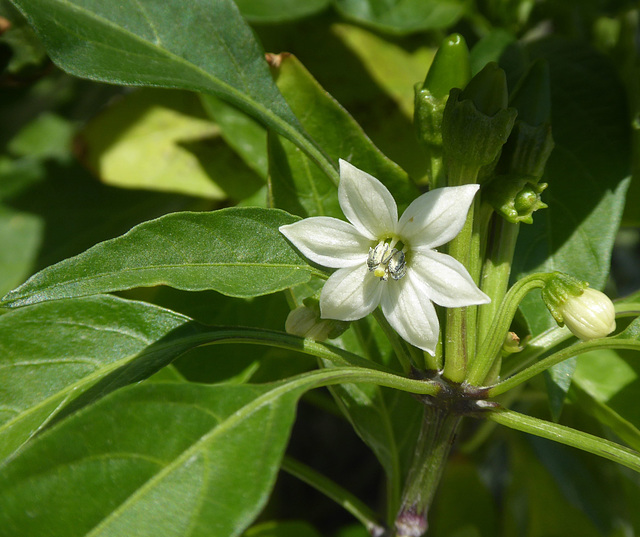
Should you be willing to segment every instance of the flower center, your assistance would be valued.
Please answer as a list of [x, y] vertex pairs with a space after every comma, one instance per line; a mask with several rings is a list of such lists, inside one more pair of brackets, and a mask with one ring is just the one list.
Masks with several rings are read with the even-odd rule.
[[405, 276], [406, 272], [405, 251], [396, 249], [397, 240], [391, 240], [388, 242], [383, 240], [378, 243], [375, 248], [370, 248], [367, 262], [368, 270], [383, 281], [387, 281], [390, 275], [393, 280], [398, 280]]

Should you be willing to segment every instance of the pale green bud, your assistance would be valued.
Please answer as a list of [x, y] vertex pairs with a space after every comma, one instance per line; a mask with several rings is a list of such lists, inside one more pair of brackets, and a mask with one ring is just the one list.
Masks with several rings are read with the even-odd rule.
[[555, 273], [542, 290], [542, 297], [555, 320], [561, 325], [566, 325], [572, 333], [580, 339], [586, 341], [607, 336], [616, 329], [614, 305], [611, 300], [602, 292], [589, 288], [587, 283], [562, 273]]

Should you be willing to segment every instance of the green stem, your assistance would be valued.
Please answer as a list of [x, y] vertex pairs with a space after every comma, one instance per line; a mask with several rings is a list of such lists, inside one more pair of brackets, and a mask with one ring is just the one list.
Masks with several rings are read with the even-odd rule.
[[409, 374], [412, 367], [412, 358], [404, 343], [395, 331], [390, 325], [379, 308], [373, 311], [374, 317], [390, 342], [397, 358], [405, 374]]
[[513, 257], [520, 225], [508, 222], [497, 214], [492, 222], [487, 256], [482, 271], [481, 290], [491, 298], [491, 303], [482, 305], [479, 309], [478, 328], [478, 334], [483, 335], [488, 333], [493, 323], [494, 319], [507, 291]]
[[486, 335], [472, 364], [466, 382], [473, 385], [481, 385], [489, 372], [502, 347], [509, 328], [521, 301], [531, 290], [543, 287], [549, 278], [549, 274], [539, 273], [523, 278], [514, 284], [505, 297], [490, 329], [486, 331]]
[[640, 453], [602, 438], [561, 425], [525, 415], [507, 409], [498, 409], [488, 414], [489, 419], [504, 426], [574, 447], [613, 461], [640, 472]]
[[429, 406], [425, 406], [424, 416], [413, 459], [403, 494], [402, 504], [395, 523], [396, 529], [396, 537], [421, 537], [426, 531], [428, 527], [428, 511], [441, 478], [461, 417], [445, 409]]
[[[573, 334], [565, 327], [554, 327], [533, 338], [522, 352], [512, 356], [512, 358], [503, 372], [504, 376], [508, 377], [517, 372], [522, 370], [534, 362], [541, 356], [554, 347], [573, 337]], [[623, 303], [615, 303], [616, 318], [640, 315], [640, 303]]]
[[621, 349], [640, 350], [640, 341], [631, 339], [621, 339], [617, 337], [612, 337], [577, 343], [559, 351], [536, 363], [524, 370], [491, 387], [488, 391], [488, 397], [494, 397], [506, 392], [528, 380], [547, 369], [567, 359], [584, 353], [589, 351], [603, 349]]
[[375, 535], [380, 535], [384, 532], [384, 528], [379, 522], [376, 514], [366, 505], [354, 495], [330, 479], [306, 465], [290, 457], [285, 456], [282, 462], [282, 469], [292, 475], [316, 489], [334, 501], [351, 514], [366, 527], [370, 534]]
[[[469, 308], [462, 307], [460, 308], [447, 308], [446, 313], [446, 323], [444, 345], [444, 367], [443, 376], [451, 381], [459, 383], [463, 381], [466, 374], [467, 362], [470, 350], [469, 345], [472, 339], [473, 327], [469, 325], [468, 312]], [[449, 243], [448, 253], [467, 267], [469, 262], [473, 227], [474, 204], [472, 204], [464, 226], [460, 233]]]

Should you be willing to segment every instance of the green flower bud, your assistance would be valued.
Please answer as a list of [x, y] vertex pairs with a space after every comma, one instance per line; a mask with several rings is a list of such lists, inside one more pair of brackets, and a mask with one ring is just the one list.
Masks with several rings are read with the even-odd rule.
[[453, 34], [445, 39], [436, 53], [430, 67], [424, 83], [415, 85], [415, 102], [414, 123], [417, 138], [424, 146], [432, 162], [431, 179], [433, 184], [438, 183], [441, 170], [442, 148], [442, 118], [450, 90], [455, 87], [462, 88], [469, 82], [471, 75], [469, 52], [463, 37], [458, 34]]
[[287, 333], [310, 339], [317, 341], [322, 341], [339, 337], [349, 327], [350, 323], [342, 321], [320, 318], [320, 311], [317, 299], [312, 298], [308, 298], [303, 301], [303, 305], [296, 308], [289, 313], [285, 323], [285, 329]]
[[508, 174], [494, 177], [485, 190], [484, 199], [493, 207], [495, 211], [508, 221], [512, 223], [526, 223], [531, 224], [533, 220], [532, 215], [536, 210], [548, 207], [540, 198], [542, 191], [547, 187], [547, 183], [538, 183], [537, 177], [515, 174]]
[[588, 284], [565, 274], [555, 273], [542, 290], [542, 297], [554, 318], [561, 326], [566, 325], [572, 333], [580, 339], [585, 341], [607, 336], [616, 329], [614, 304], [603, 292], [588, 288]]
[[464, 90], [452, 89], [444, 111], [442, 127], [443, 151], [447, 165], [465, 166], [476, 169], [491, 163], [495, 160], [511, 132], [517, 113], [515, 109], [507, 107], [508, 93], [504, 71], [494, 63], [490, 63], [472, 79]]
[[518, 335], [514, 332], [508, 332], [502, 347], [502, 352], [504, 356], [520, 352], [523, 350], [523, 346]]

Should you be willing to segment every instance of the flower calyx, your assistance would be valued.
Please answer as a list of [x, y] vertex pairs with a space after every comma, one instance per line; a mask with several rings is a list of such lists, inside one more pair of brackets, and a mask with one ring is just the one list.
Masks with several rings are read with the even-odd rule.
[[414, 376], [438, 384], [440, 388], [439, 392], [435, 395], [429, 395], [421, 396], [420, 399], [425, 405], [436, 408], [461, 417], [472, 417], [481, 418], [487, 412], [499, 407], [499, 403], [487, 400], [488, 394], [488, 388], [474, 386], [467, 383], [454, 383], [443, 377], [439, 371], [418, 372], [414, 371]]
[[557, 272], [552, 274], [542, 291], [542, 297], [551, 314], [560, 326], [566, 325], [575, 336], [584, 341], [605, 337], [615, 330], [615, 309], [611, 300], [602, 292], [589, 288], [587, 283], [566, 274]]
[[455, 88], [451, 90], [444, 112], [442, 124], [443, 152], [448, 166], [454, 163], [478, 170], [482, 167], [494, 162], [512, 130], [517, 113], [516, 109], [508, 107], [508, 94], [505, 72], [492, 62], [488, 64], [469, 83], [464, 90]]

